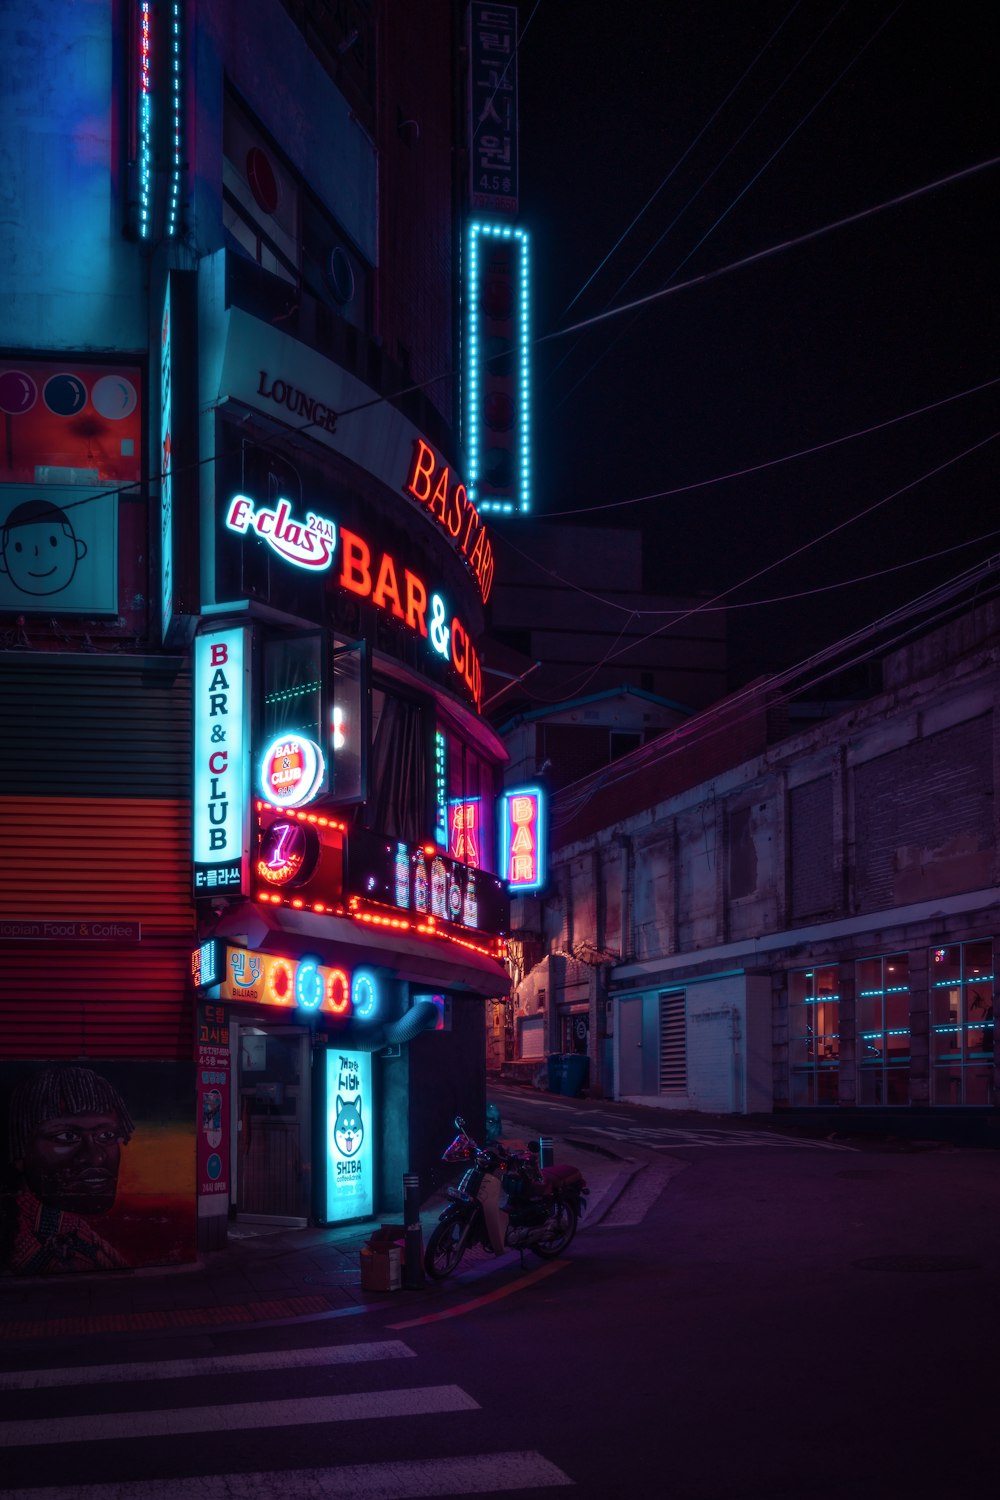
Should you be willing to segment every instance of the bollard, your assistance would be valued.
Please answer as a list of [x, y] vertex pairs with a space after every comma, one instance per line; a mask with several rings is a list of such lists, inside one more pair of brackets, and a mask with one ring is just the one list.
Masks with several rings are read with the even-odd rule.
[[425, 1283], [422, 1234], [420, 1215], [420, 1184], [418, 1174], [403, 1174], [405, 1242], [404, 1286], [408, 1289], [420, 1289]]
[[539, 1167], [542, 1168], [553, 1165], [554, 1157], [553, 1137], [539, 1136]]

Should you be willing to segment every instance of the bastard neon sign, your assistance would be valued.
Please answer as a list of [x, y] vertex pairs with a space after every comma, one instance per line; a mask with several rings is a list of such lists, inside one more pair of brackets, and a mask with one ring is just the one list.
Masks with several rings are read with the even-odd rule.
[[484, 604], [488, 601], [493, 579], [494, 567], [492, 548], [475, 506], [469, 498], [466, 487], [435, 454], [422, 438], [414, 444], [413, 460], [403, 489], [423, 505], [453, 541], [457, 549], [466, 560], [477, 581]]

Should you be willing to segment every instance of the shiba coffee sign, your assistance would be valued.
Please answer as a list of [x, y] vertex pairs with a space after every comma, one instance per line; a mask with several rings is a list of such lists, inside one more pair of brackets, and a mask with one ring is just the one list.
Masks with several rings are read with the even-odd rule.
[[333, 1223], [369, 1217], [374, 1213], [373, 1162], [374, 1122], [372, 1116], [371, 1053], [345, 1052], [331, 1045], [326, 1052], [326, 1222]]

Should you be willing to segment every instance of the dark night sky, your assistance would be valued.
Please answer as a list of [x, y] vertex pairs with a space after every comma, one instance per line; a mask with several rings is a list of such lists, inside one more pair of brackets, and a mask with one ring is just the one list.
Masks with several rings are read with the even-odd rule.
[[[981, 4], [934, 7], [914, 0], [838, 4], [838, 0], [680, 0], [612, 6], [592, 0], [521, 0], [520, 70], [521, 221], [534, 235], [536, 336], [743, 258], [999, 155], [995, 68]], [[536, 514], [594, 508], [741, 470], [888, 420], [1000, 376], [996, 311], [996, 167], [748, 267], [536, 348], [534, 411]], [[820, 454], [672, 497], [590, 513], [595, 521], [642, 527], [649, 588], [725, 590], [1000, 429], [1000, 386]], [[730, 611], [731, 648], [738, 679], [788, 663], [1000, 549], [996, 486], [1000, 441], [953, 466], [733, 594], [733, 602], [774, 598], [873, 573], [996, 530], [992, 540], [860, 586], [813, 594], [795, 604]], [[573, 306], [566, 308], [673, 167], [671, 179]], [[696, 144], [691, 144], [776, 30], [774, 39]]]

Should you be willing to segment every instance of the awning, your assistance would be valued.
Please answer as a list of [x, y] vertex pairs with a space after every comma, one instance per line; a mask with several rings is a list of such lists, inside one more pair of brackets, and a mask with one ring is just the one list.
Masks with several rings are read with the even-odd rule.
[[511, 986], [509, 975], [500, 961], [444, 940], [414, 937], [396, 929], [372, 929], [349, 918], [298, 910], [286, 906], [267, 908], [248, 901], [225, 911], [211, 935], [257, 950], [299, 958], [309, 953], [330, 964], [338, 962], [352, 968], [365, 965], [386, 969], [401, 980], [426, 985], [433, 991], [465, 991], [487, 998], [507, 997]]

